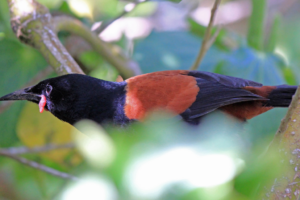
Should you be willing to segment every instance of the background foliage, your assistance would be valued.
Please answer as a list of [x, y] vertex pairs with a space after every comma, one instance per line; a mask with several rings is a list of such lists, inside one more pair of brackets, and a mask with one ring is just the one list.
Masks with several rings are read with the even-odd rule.
[[[287, 109], [275, 109], [259, 116], [243, 125], [218, 113], [208, 116], [200, 128], [192, 128], [178, 122], [178, 119], [160, 120], [155, 116], [145, 124], [136, 124], [124, 130], [107, 126], [104, 130], [96, 128], [89, 130], [86, 125], [79, 125], [89, 136], [102, 145], [96, 144], [78, 133], [72, 133], [71, 128], [65, 123], [61, 123], [47, 113], [39, 114], [37, 106], [23, 102], [15, 102], [10, 106], [0, 105], [0, 148], [26, 145], [30, 147], [54, 143], [58, 144], [75, 141], [79, 150], [62, 150], [49, 153], [25, 155], [27, 158], [49, 166], [55, 169], [79, 176], [82, 180], [75, 182], [61, 179], [27, 167], [6, 158], [0, 157], [0, 199], [230, 199], [250, 199], [264, 189], [257, 187], [265, 180], [270, 180], [277, 172], [271, 161], [257, 162], [257, 158], [270, 142]], [[230, 1], [223, 0], [216, 22], [223, 27], [214, 44], [209, 50], [198, 70], [214, 72], [253, 80], [268, 85], [299, 84], [299, 59], [300, 3], [292, 0], [286, 1], [274, 0], [265, 2], [244, 0]], [[209, 11], [213, 1], [207, 0], [197, 1], [185, 0], [179, 3], [175, 1], [149, 1], [138, 4], [134, 10], [110, 25], [100, 36], [105, 41], [118, 45], [126, 55], [138, 63], [143, 73], [165, 70], [189, 69], [196, 58], [204, 33]], [[9, 93], [25, 86], [39, 74], [44, 78], [55, 76], [55, 73], [42, 73], [49, 66], [40, 53], [34, 49], [19, 42], [12, 32], [9, 21], [9, 10], [6, 1], [0, 1], [0, 96]], [[66, 14], [78, 18], [89, 27], [95, 26], [95, 22], [108, 23], [122, 12], [130, 2], [111, 0], [38, 0], [48, 7], [54, 15]], [[103, 79], [115, 81], [119, 72], [95, 52], [85, 43], [69, 33], [62, 32], [58, 35], [69, 51], [87, 74]], [[262, 10], [262, 15], [251, 15], [251, 2], [256, 2], [254, 10]], [[281, 198], [285, 195], [298, 196], [298, 194], [278, 194]], [[234, 20], [226, 20], [231, 16], [235, 16]], [[246, 14], [238, 16], [238, 11]], [[192, 172], [179, 174], [179, 171]], [[231, 11], [235, 8], [240, 8], [235, 12]], [[91, 150], [85, 146], [94, 146]], [[191, 166], [197, 166], [196, 172]], [[194, 175], [198, 180], [191, 179]], [[109, 137], [103, 132], [109, 132]], [[88, 127], [95, 127], [89, 123]]]

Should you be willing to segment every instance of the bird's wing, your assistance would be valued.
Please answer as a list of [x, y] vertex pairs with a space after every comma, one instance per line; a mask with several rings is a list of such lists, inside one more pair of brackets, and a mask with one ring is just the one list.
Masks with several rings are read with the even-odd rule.
[[266, 98], [257, 94], [252, 92], [251, 88], [262, 88], [262, 84], [252, 81], [234, 77], [228, 76], [207, 72], [191, 71], [187, 74], [190, 76], [195, 77], [195, 78], [200, 89], [200, 91], [197, 95], [195, 102], [189, 107], [188, 118], [193, 119], [200, 117], [217, 109], [224, 106], [233, 104], [235, 103], [258, 100], [266, 100]]
[[147, 112], [160, 108], [169, 110], [177, 114], [188, 113], [187, 118], [194, 119], [210, 112], [220, 107], [234, 103], [239, 102], [263, 99], [261, 96], [256, 95], [249, 91], [240, 88], [248, 86], [258, 87], [262, 84], [242, 79], [207, 72], [203, 72], [182, 70], [174, 70], [172, 71], [165, 71], [146, 74], [127, 79], [125, 111], [126, 116], [130, 119], [135, 119], [139, 120], [144, 118]]

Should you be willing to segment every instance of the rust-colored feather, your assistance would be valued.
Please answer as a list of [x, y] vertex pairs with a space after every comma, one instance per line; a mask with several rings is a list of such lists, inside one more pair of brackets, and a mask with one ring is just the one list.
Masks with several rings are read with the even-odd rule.
[[[270, 110], [274, 107], [269, 107], [263, 106], [263, 100], [259, 100], [257, 101], [241, 102], [225, 106], [221, 108], [220, 109], [225, 112], [238, 118], [242, 120], [245, 120], [250, 119], [269, 110]], [[272, 90], [276, 89], [276, 86], [269, 86], [255, 87], [247, 86], [243, 88], [243, 89], [247, 90], [253, 93], [263, 97], [268, 98], [268, 96]]]
[[228, 114], [229, 114], [239, 119], [243, 120], [247, 120], [252, 118], [267, 111], [272, 109], [274, 107], [269, 107], [263, 106], [263, 105], [262, 101], [250, 101], [248, 102], [242, 102], [229, 105], [220, 108], [220, 110], [221, 110]]
[[127, 84], [127, 92], [126, 97], [125, 112], [126, 116], [130, 119], [136, 119], [140, 120], [144, 118], [148, 112], [160, 108], [169, 110], [175, 114], [179, 114], [183, 112], [192, 105], [192, 104], [196, 99], [196, 97], [199, 91], [195, 78], [191, 76], [187, 76], [188, 71], [180, 70], [176, 70], [174, 71], [169, 71], [157, 72], [149, 74], [140, 75], [126, 80]]
[[242, 89], [244, 89], [249, 91], [260, 96], [267, 98], [271, 91], [277, 88], [275, 87], [277, 86], [267, 86], [257, 87], [247, 86]]

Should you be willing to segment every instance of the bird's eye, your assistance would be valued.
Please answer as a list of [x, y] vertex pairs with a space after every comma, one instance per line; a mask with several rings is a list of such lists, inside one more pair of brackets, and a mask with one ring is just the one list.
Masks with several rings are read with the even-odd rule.
[[50, 94], [52, 90], [52, 86], [51, 85], [47, 85], [46, 88], [46, 94], [49, 95]]

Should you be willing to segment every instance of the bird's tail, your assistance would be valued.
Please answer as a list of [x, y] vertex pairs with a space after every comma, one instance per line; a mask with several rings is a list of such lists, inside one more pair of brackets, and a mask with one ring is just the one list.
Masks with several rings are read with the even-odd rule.
[[298, 86], [280, 85], [275, 87], [277, 88], [276, 89], [272, 90], [267, 97], [269, 99], [266, 103], [265, 106], [278, 107], [288, 107], [290, 104], [292, 100], [292, 98], [296, 91]]

